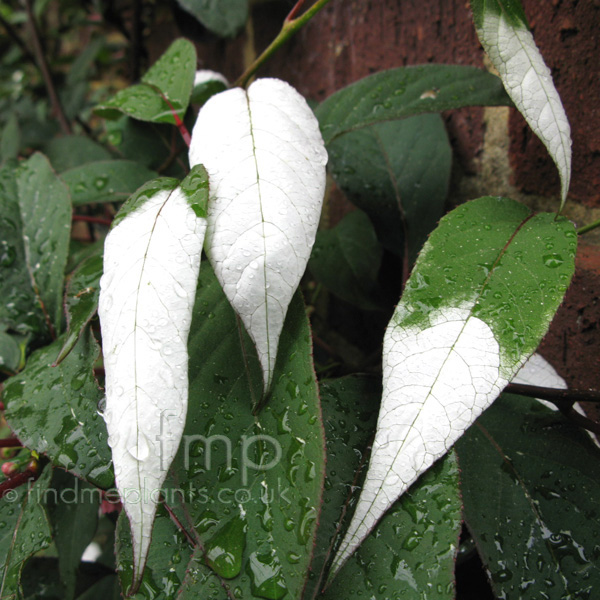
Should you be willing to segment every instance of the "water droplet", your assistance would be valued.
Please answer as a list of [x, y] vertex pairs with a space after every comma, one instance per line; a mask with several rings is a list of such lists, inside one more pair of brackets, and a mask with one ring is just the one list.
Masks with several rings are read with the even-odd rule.
[[226, 579], [230, 579], [236, 577], [240, 572], [242, 564], [242, 556], [245, 544], [246, 533], [247, 525], [243, 513], [235, 516], [219, 529], [207, 543], [205, 547], [207, 563], [217, 574]]
[[563, 257], [559, 254], [554, 253], [553, 254], [543, 255], [544, 266], [551, 268], [556, 268], [564, 263]]

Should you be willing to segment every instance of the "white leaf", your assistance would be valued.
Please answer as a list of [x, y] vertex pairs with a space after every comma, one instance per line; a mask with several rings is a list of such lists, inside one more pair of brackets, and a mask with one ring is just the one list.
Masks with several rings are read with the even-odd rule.
[[[510, 383], [515, 383], [559, 389], [567, 389], [566, 382], [558, 374], [552, 365], [539, 354], [533, 354], [524, 364]], [[541, 399], [537, 400], [552, 410], [557, 410], [556, 405], [551, 402]], [[577, 404], [574, 409], [581, 411], [581, 407]]]
[[354, 515], [333, 563], [332, 573], [336, 572], [364, 539], [386, 511], [434, 461], [445, 454], [468, 427], [499, 394], [508, 382], [501, 365], [500, 348], [489, 325], [472, 315], [472, 304], [459, 307], [448, 307], [432, 314], [429, 328], [401, 328], [393, 317], [385, 333], [383, 352], [383, 390], [381, 407], [367, 475]]
[[215, 71], [202, 69], [196, 71], [194, 79], [194, 87], [213, 81], [222, 83], [226, 86], [230, 85], [226, 78], [222, 74]]
[[209, 175], [210, 197], [208, 208], [207, 253], [227, 297], [255, 343], [262, 368], [265, 393], [270, 386], [277, 353], [278, 342], [289, 303], [304, 271], [314, 242], [325, 188], [325, 167], [327, 156], [316, 119], [301, 95], [285, 82], [274, 79], [262, 79], [252, 83], [247, 92], [240, 88], [232, 89], [212, 97], [201, 110], [193, 131], [190, 152], [190, 164], [203, 163]]
[[187, 342], [206, 224], [205, 219], [198, 218], [181, 189], [162, 189], [149, 197], [127, 215], [112, 229], [106, 239], [99, 305], [106, 379], [106, 409], [104, 414], [111, 446], [117, 486], [131, 525], [134, 553], [134, 588], [139, 584], [146, 560], [160, 489], [179, 444], [185, 422], [188, 390], [188, 365]]
[[571, 141], [570, 126], [558, 93], [554, 85], [550, 70], [546, 65], [526, 25], [514, 17], [509, 19], [498, 2], [483, 2], [484, 8], [475, 18], [478, 36], [486, 52], [497, 70], [510, 97], [529, 125], [546, 147], [558, 169], [561, 181], [561, 210], [566, 200], [571, 176]]

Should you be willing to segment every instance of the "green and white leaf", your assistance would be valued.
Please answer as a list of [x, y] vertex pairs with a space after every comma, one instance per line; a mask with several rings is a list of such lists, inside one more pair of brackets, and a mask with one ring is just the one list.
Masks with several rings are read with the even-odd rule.
[[[146, 559], [160, 489], [179, 444], [186, 418], [188, 387], [188, 360], [187, 345], [206, 223], [194, 206], [198, 201], [183, 183], [180, 189], [176, 180], [165, 179], [152, 182], [132, 197], [106, 239], [104, 255], [104, 266], [98, 310], [101, 323], [106, 381], [106, 409], [104, 415], [107, 426], [115, 471], [116, 484], [131, 525], [134, 548], [134, 588], [139, 584]], [[199, 195], [207, 196], [206, 175], [195, 185]], [[198, 178], [200, 167], [189, 175]]]
[[303, 97], [285, 82], [275, 79], [262, 79], [253, 83], [247, 90], [236, 88], [214, 96], [201, 109], [193, 131], [190, 149], [190, 165], [204, 164], [210, 177], [210, 200], [208, 208], [207, 253], [227, 297], [242, 320], [256, 346], [263, 371], [264, 391], [269, 390], [277, 353], [278, 342], [289, 303], [305, 270], [315, 238], [324, 193], [327, 156], [316, 119]]
[[546, 147], [558, 169], [561, 181], [561, 211], [566, 200], [571, 176], [571, 137], [569, 123], [558, 93], [554, 85], [550, 69], [547, 67], [528, 27], [525, 16], [518, 0], [471, 0], [475, 25], [480, 41], [498, 72], [510, 97], [529, 125]]
[[371, 460], [362, 492], [355, 513], [335, 559], [333, 570], [337, 571], [367, 535], [386, 511], [433, 462], [445, 454], [468, 427], [493, 401], [537, 347], [562, 299], [573, 272], [576, 235], [572, 223], [552, 214], [531, 215], [527, 208], [509, 199], [486, 197], [462, 205], [444, 217], [425, 245], [385, 334], [383, 353], [383, 395]]

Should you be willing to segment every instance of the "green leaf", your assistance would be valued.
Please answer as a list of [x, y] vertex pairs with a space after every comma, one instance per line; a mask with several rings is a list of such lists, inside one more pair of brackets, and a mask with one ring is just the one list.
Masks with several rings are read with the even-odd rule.
[[67, 313], [67, 333], [64, 337], [64, 343], [55, 361], [59, 364], [73, 348], [87, 325], [97, 311], [100, 282], [103, 270], [102, 254], [95, 254], [84, 261], [71, 276], [68, 282], [65, 299], [65, 305]]
[[195, 165], [181, 183], [180, 187], [197, 217], [202, 218], [206, 218], [207, 214], [207, 208], [209, 197], [209, 186], [208, 175], [203, 165]]
[[53, 533], [53, 538], [58, 555], [60, 580], [64, 588], [62, 597], [66, 600], [74, 599], [77, 573], [82, 555], [85, 549], [92, 540], [97, 526], [101, 495], [100, 490], [64, 471], [56, 469], [53, 475], [51, 486], [48, 491], [46, 506]]
[[323, 596], [323, 600], [334, 600], [356, 596], [377, 600], [399, 600], [403, 598], [434, 598], [438, 600], [451, 600], [455, 599], [454, 580], [454, 565], [461, 525], [461, 499], [459, 489], [459, 472], [454, 453], [451, 453], [433, 467], [395, 504], [336, 576]]
[[192, 43], [185, 39], [181, 38], [174, 42], [142, 78], [142, 83], [132, 86], [118, 92], [114, 97], [94, 109], [96, 114], [109, 119], [115, 119], [124, 114], [140, 120], [176, 124], [173, 112], [182, 120], [188, 105], [192, 91], [196, 64], [196, 51]]
[[315, 112], [319, 121], [326, 145], [341, 135], [375, 124], [399, 119], [418, 114], [436, 112], [473, 105], [511, 105], [510, 100], [503, 89], [500, 79], [486, 71], [468, 66], [428, 64], [416, 67], [403, 67], [375, 73], [336, 92], [319, 105]]
[[381, 382], [374, 377], [360, 376], [349, 376], [340, 379], [324, 381], [320, 383], [320, 392], [327, 449], [327, 465], [321, 512], [310, 576], [305, 589], [305, 598], [312, 598], [324, 583], [325, 568], [331, 553], [337, 533], [343, 530], [340, 521], [349, 516], [345, 509], [356, 489], [357, 475], [360, 468], [365, 466], [366, 452], [372, 438], [376, 423], [378, 406], [381, 395]]
[[376, 310], [382, 307], [382, 302], [378, 300], [377, 277], [383, 252], [370, 221], [366, 214], [360, 211], [355, 211], [345, 216], [335, 228], [318, 232], [308, 266], [315, 278], [340, 298], [365, 310]]
[[[383, 361], [383, 394], [375, 441], [365, 484], [351, 523], [336, 557], [336, 570], [362, 541], [394, 500], [400, 497], [416, 479], [450, 448], [475, 419], [491, 404], [539, 344], [564, 295], [573, 272], [577, 237], [572, 222], [548, 213], [532, 216], [526, 207], [508, 199], [485, 197], [461, 205], [444, 217], [423, 248], [384, 336]], [[452, 397], [452, 403], [441, 400]]]
[[21, 137], [18, 119], [14, 112], [10, 114], [10, 115], [5, 124], [0, 137], [0, 159], [4, 161], [11, 159], [17, 158], [21, 144]]
[[53, 367], [53, 363], [64, 342], [64, 336], [32, 354], [22, 372], [6, 381], [4, 395], [7, 421], [17, 436], [26, 447], [48, 456], [54, 465], [61, 467], [102, 488], [108, 488], [114, 481], [105, 425], [97, 410], [102, 395], [94, 378], [92, 369], [99, 353], [97, 344], [88, 330], [80, 339], [75, 347], [60, 365]]
[[143, 184], [149, 180], [157, 177], [157, 174], [138, 162], [127, 160], [113, 160], [88, 163], [61, 173], [61, 178], [70, 190], [73, 207], [91, 203], [112, 202], [124, 200]]
[[[165, 500], [194, 539], [200, 540], [204, 549], [221, 547], [231, 556], [216, 560], [216, 549], [212, 555], [214, 572], [207, 566], [201, 548], [182, 569], [188, 573], [182, 598], [218, 598], [226, 595], [219, 582], [237, 570], [232, 565], [241, 564], [240, 574], [222, 582], [245, 597], [279, 598], [287, 588], [286, 598], [300, 598], [312, 552], [324, 473], [324, 444], [318, 396], [311, 358], [310, 334], [302, 300], [297, 293], [290, 307], [280, 345], [281, 351], [269, 400], [256, 417], [252, 411], [262, 391], [261, 372], [252, 343], [240, 326], [209, 265], [206, 261], [201, 267], [192, 326], [189, 341], [190, 402], [184, 436], [172, 468], [173, 478], [164, 491]], [[172, 556], [172, 547], [157, 542], [156, 525], [141, 589], [165, 590], [169, 569], [166, 558]], [[132, 572], [131, 560], [120, 551], [119, 558], [123, 588], [130, 586]], [[246, 521], [246, 530], [238, 525], [240, 519]]]
[[398, 256], [408, 254], [410, 262], [414, 261], [427, 236], [434, 228], [443, 213], [450, 177], [452, 153], [443, 121], [438, 114], [430, 114], [374, 125], [340, 136], [328, 145], [330, 169], [338, 185], [352, 202], [368, 214], [383, 245]]
[[51, 468], [46, 468], [36, 482], [31, 485], [23, 485], [7, 493], [0, 501], [0, 598], [8, 600], [15, 600], [22, 597], [21, 586], [21, 574], [24, 564], [32, 555], [41, 550], [48, 547], [52, 540], [51, 533], [46, 513], [43, 504], [44, 496], [48, 486], [52, 472]]
[[20, 368], [24, 353], [22, 348], [23, 340], [23, 336], [12, 335], [5, 332], [0, 332], [0, 369], [12, 373], [16, 372]]
[[112, 157], [109, 151], [99, 144], [84, 136], [73, 135], [69, 136], [59, 137], [54, 138], [44, 146], [44, 152], [50, 161], [55, 171], [59, 173], [92, 162], [110, 160]]
[[600, 495], [600, 452], [585, 433], [565, 420], [563, 416], [546, 408], [535, 400], [504, 394], [478, 420], [456, 445], [460, 464], [465, 518], [490, 577], [492, 587], [497, 597], [518, 600], [546, 598], [593, 598], [600, 585], [600, 550], [598, 544], [600, 525], [598, 502]]
[[[107, 120], [105, 124], [107, 135], [107, 140], [122, 157], [142, 164], [150, 169], [160, 169], [165, 174], [183, 178], [187, 172], [187, 159], [186, 152], [187, 148], [182, 140], [174, 139], [172, 126], [166, 124], [143, 122], [124, 116], [115, 121]], [[179, 156], [175, 153], [171, 155], [171, 147], [179, 142]], [[172, 162], [176, 156], [177, 160]]]
[[244, 26], [248, 17], [248, 0], [177, 0], [178, 4], [202, 23], [206, 28], [220, 36], [225, 37], [234, 37]]
[[207, 100], [214, 95], [226, 90], [228, 86], [227, 83], [219, 79], [211, 79], [209, 80], [205, 80], [200, 83], [194, 85], [194, 87], [191, 98], [191, 103], [201, 106], [206, 103]]
[[64, 271], [66, 265], [70, 236], [71, 208], [67, 189], [55, 175], [45, 157], [35, 153], [31, 158], [20, 164], [13, 176], [8, 167], [2, 168], [2, 188], [0, 192], [0, 205], [2, 209], [1, 229], [0, 286], [4, 302], [0, 308], [0, 323], [20, 333], [46, 333], [50, 329], [59, 330], [62, 320], [62, 299]]

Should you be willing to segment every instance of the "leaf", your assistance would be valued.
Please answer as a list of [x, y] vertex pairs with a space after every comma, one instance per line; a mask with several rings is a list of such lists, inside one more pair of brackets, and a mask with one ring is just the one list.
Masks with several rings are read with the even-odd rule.
[[[228, 598], [234, 593], [248, 599], [281, 597], [284, 586], [287, 590], [286, 600], [300, 600], [312, 553], [322, 491], [325, 461], [319, 398], [312, 362], [309, 324], [299, 291], [290, 305], [281, 339], [281, 355], [276, 368], [270, 400], [257, 415], [252, 414], [253, 397], [262, 391], [261, 370], [250, 339], [238, 322], [209, 264], [203, 264], [200, 272], [192, 325], [188, 344], [190, 369], [190, 406], [182, 443], [163, 491], [165, 503], [194, 540], [195, 552], [190, 554], [188, 544], [167, 532], [153, 538], [141, 588], [168, 597], [177, 589], [182, 600]], [[125, 590], [131, 581], [132, 567], [128, 552], [118, 550], [119, 571]], [[209, 553], [213, 569], [208, 566], [204, 550]], [[245, 532], [238, 526], [245, 517], [247, 528]]]
[[60, 363], [73, 348], [87, 325], [97, 311], [99, 291], [99, 284], [103, 268], [101, 255], [96, 254], [85, 260], [72, 275], [67, 285], [65, 304], [67, 315], [67, 333], [64, 339], [64, 343], [54, 363]]
[[83, 335], [73, 350], [57, 368], [52, 365], [64, 340], [60, 337], [53, 343], [36, 351], [29, 357], [25, 369], [5, 382], [3, 400], [6, 406], [6, 420], [16, 435], [27, 448], [48, 456], [52, 463], [102, 488], [111, 487], [113, 480], [109, 449], [106, 443], [106, 429], [97, 412], [101, 395], [93, 375], [93, 365], [98, 356], [97, 344], [88, 330]]
[[190, 165], [203, 163], [209, 174], [211, 187], [208, 214], [207, 253], [226, 295], [246, 327], [257, 348], [262, 367], [265, 393], [271, 385], [279, 338], [289, 303], [306, 267], [315, 236], [324, 193], [326, 154], [314, 115], [302, 97], [287, 83], [275, 79], [256, 80], [247, 90], [236, 88], [214, 96], [201, 109], [194, 127], [190, 149]]
[[0, 309], [0, 324], [22, 334], [31, 332], [37, 335], [46, 335], [50, 332], [59, 330], [62, 319], [62, 299], [64, 272], [69, 247], [71, 208], [67, 189], [53, 172], [46, 158], [40, 154], [35, 154], [29, 159], [21, 163], [13, 175], [8, 166], [1, 169], [2, 189], [0, 193], [0, 205], [2, 209], [0, 253], [0, 289], [3, 299]]
[[[160, 488], [179, 445], [186, 418], [188, 386], [187, 368], [188, 364], [187, 343], [206, 224], [196, 213], [197, 198], [188, 198], [190, 191], [185, 182], [177, 189], [177, 180], [161, 179], [143, 186], [128, 202], [117, 217], [105, 243], [104, 264], [98, 310], [101, 324], [106, 381], [106, 410], [104, 414], [115, 468], [116, 484], [131, 524], [135, 550], [133, 589], [138, 587], [144, 567]], [[206, 172], [198, 179], [200, 168], [190, 174], [207, 197]]]
[[322, 283], [338, 296], [348, 302], [366, 310], [376, 310], [382, 308], [382, 302], [378, 301], [377, 276], [382, 258], [383, 250], [377, 239], [369, 218], [362, 211], [355, 211], [345, 216], [335, 228], [318, 232], [309, 263], [309, 267], [316, 280]]
[[48, 547], [52, 540], [49, 525], [42, 501], [50, 480], [51, 468], [46, 468], [37, 481], [30, 485], [24, 485], [8, 492], [0, 501], [0, 597], [4, 600], [15, 600], [21, 597], [21, 574], [24, 564], [32, 555], [41, 550]]
[[497, 69], [508, 94], [531, 128], [544, 144], [558, 169], [561, 181], [561, 211], [566, 201], [571, 175], [571, 136], [569, 123], [558, 93], [553, 83], [551, 71], [546, 65], [529, 30], [523, 10], [518, 0], [471, 0], [474, 21], [479, 38], [493, 65]]
[[18, 119], [15, 113], [12, 112], [5, 123], [4, 127], [0, 136], [0, 157], [2, 161], [4, 161], [17, 158], [21, 144], [21, 136]]
[[44, 146], [44, 152], [48, 158], [56, 172], [61, 173], [70, 169], [81, 166], [87, 163], [99, 161], [106, 161], [112, 158], [110, 152], [104, 147], [85, 136], [71, 135], [72, 136], [54, 137]]
[[402, 598], [434, 598], [441, 600], [455, 600], [454, 567], [462, 521], [461, 516], [462, 505], [459, 489], [459, 471], [454, 453], [450, 453], [434, 466], [398, 500], [332, 582], [322, 596], [323, 600], [334, 600], [356, 596], [363, 596], [373, 600], [398, 600]]
[[22, 348], [23, 342], [22, 336], [11, 335], [5, 332], [0, 332], [0, 369], [14, 374], [20, 368], [24, 353]]
[[57, 468], [54, 473], [46, 504], [53, 532], [53, 538], [58, 555], [60, 581], [64, 587], [62, 598], [66, 600], [74, 598], [76, 585], [76, 576], [84, 550], [92, 540], [96, 531], [101, 494], [99, 490], [91, 485]]
[[211, 97], [216, 94], [226, 90], [229, 86], [227, 79], [221, 74], [217, 72], [209, 70], [198, 70], [195, 75], [194, 82], [194, 86], [191, 98], [191, 103], [195, 104], [202, 105]]
[[142, 78], [141, 83], [121, 90], [113, 97], [94, 109], [95, 113], [105, 118], [118, 119], [122, 113], [139, 120], [176, 124], [175, 113], [179, 119], [183, 119], [192, 92], [196, 63], [196, 52], [192, 42], [181, 38], [174, 41], [166, 51]]
[[369, 532], [387, 509], [436, 459], [442, 456], [501, 391], [537, 347], [562, 299], [574, 270], [576, 235], [572, 223], [549, 213], [532, 216], [527, 208], [509, 199], [486, 197], [462, 205], [444, 217], [423, 248], [385, 335], [383, 354], [383, 394], [375, 441], [365, 484], [349, 529], [336, 557], [334, 570], [338, 569]]
[[127, 160], [112, 160], [89, 163], [63, 172], [60, 177], [70, 190], [73, 206], [78, 206], [90, 203], [112, 202], [125, 200], [142, 185], [151, 179], [156, 178], [157, 174], [139, 163]]
[[248, 17], [248, 0], [177, 0], [178, 4], [185, 10], [196, 18], [208, 29], [219, 36], [226, 37], [234, 37], [244, 26]]
[[465, 519], [489, 575], [496, 597], [524, 600], [543, 598], [593, 598], [600, 583], [600, 557], [598, 547], [600, 520], [597, 507], [600, 494], [600, 454], [586, 434], [565, 420], [562, 415], [548, 410], [533, 399], [504, 394], [478, 420], [456, 445], [460, 463]]
[[383, 245], [398, 256], [408, 255], [408, 260], [413, 263], [427, 236], [435, 227], [443, 212], [449, 184], [452, 159], [452, 153], [442, 118], [437, 114], [427, 114], [374, 125], [340, 136], [327, 145], [331, 171], [338, 185], [352, 202], [368, 214]]
[[391, 121], [423, 113], [436, 112], [473, 105], [509, 105], [510, 101], [497, 77], [485, 71], [469, 66], [428, 64], [416, 67], [403, 67], [379, 72], [364, 78], [334, 93], [318, 106], [315, 113], [319, 121], [324, 140], [327, 147], [335, 139], [343, 134], [379, 123]]

